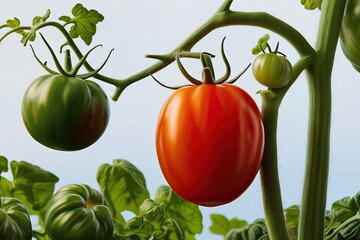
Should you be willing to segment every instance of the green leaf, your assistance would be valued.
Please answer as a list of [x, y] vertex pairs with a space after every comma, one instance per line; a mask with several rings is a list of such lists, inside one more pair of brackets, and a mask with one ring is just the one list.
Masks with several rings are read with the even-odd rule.
[[107, 164], [101, 165], [97, 173], [97, 180], [99, 184], [101, 192], [103, 193], [106, 200], [106, 204], [109, 208], [114, 218], [118, 220], [121, 223], [126, 223], [120, 213], [126, 210], [132, 211], [136, 214], [140, 214], [139, 207], [144, 201], [144, 200], [149, 198], [149, 193], [146, 187], [146, 182], [143, 174], [133, 165], [129, 161], [117, 159], [113, 161], [113, 165]]
[[64, 21], [66, 23], [71, 23], [72, 19], [71, 17], [67, 16], [62, 16], [58, 18], [60, 19], [58, 20]]
[[0, 156], [0, 176], [2, 172], [7, 172], [8, 170], [8, 161], [6, 157], [2, 156]]
[[33, 19], [32, 23], [32, 27], [30, 31], [18, 31], [18, 33], [22, 35], [21, 43], [25, 44], [29, 41], [34, 41], [36, 38], [36, 32], [34, 27], [35, 27], [47, 21], [47, 20], [50, 16], [50, 10], [48, 9], [46, 13], [42, 16], [35, 16]]
[[167, 227], [168, 230], [171, 230], [167, 233], [171, 232], [170, 233], [168, 237], [171, 240], [195, 240], [194, 236], [187, 232], [186, 237], [185, 239], [184, 236], [184, 235], [180, 227], [177, 222], [173, 219], [172, 218], [168, 218], [164, 223], [164, 227]]
[[228, 232], [232, 229], [237, 228], [242, 228], [248, 225], [249, 224], [245, 221], [234, 218], [229, 221], [226, 217], [220, 214], [211, 214], [210, 217], [212, 221], [212, 223], [210, 227], [210, 231], [215, 234], [220, 234], [218, 235], [226, 236]]
[[124, 225], [124, 230], [125, 236], [130, 236], [134, 235], [140, 238], [133, 238], [136, 239], [149, 239], [153, 233], [154, 231], [154, 229], [150, 222], [145, 221], [143, 217], [141, 216], [136, 216], [132, 218]]
[[332, 206], [331, 210], [326, 214], [326, 218], [328, 222], [328, 224], [326, 230], [325, 229], [326, 234], [330, 234], [344, 222], [348, 219], [355, 215], [359, 209], [355, 202], [353, 198], [349, 197], [345, 197], [345, 198], [339, 200], [333, 203]]
[[269, 239], [267, 232], [266, 224], [264, 219], [258, 219], [253, 223], [248, 226], [246, 230], [247, 230], [247, 239], [252, 240], [262, 240]]
[[229, 223], [231, 224], [229, 225], [230, 229], [237, 228], [242, 228], [248, 225], [247, 221], [244, 220], [240, 220], [236, 218], [231, 218], [233, 219], [230, 219]]
[[49, 236], [44, 232], [35, 230], [33, 230], [33, 239], [40, 240], [51, 240]]
[[355, 240], [360, 239], [360, 219], [355, 219], [357, 220], [352, 221], [348, 224], [342, 229], [341, 230], [339, 234], [345, 239], [352, 240], [352, 239]]
[[70, 29], [69, 33], [72, 38], [76, 38], [80, 36], [83, 41], [88, 45], [92, 42], [92, 38], [96, 32], [96, 24], [104, 20], [104, 16], [97, 11], [92, 9], [88, 11], [82, 4], [78, 3], [72, 10], [73, 17], [66, 16], [62, 16], [58, 19], [65, 22], [65, 25], [69, 24], [73, 24]]
[[317, 8], [321, 9], [322, 0], [301, 0], [301, 4], [305, 6], [303, 7], [308, 10], [313, 10]]
[[6, 26], [11, 28], [15, 28], [19, 26], [20, 26], [20, 20], [18, 18], [14, 17], [14, 19], [8, 19], [6, 22]]
[[225, 236], [229, 231], [230, 230], [229, 226], [229, 222], [227, 218], [224, 216], [220, 214], [211, 214], [210, 216], [212, 223], [209, 229], [212, 233], [221, 235]]
[[243, 238], [243, 230], [241, 229], [231, 229], [227, 234], [224, 239], [227, 240], [245, 240], [245, 238]]
[[159, 229], [160, 226], [165, 219], [165, 209], [163, 205], [161, 204], [159, 204], [154, 201], [150, 199], [146, 199], [139, 207], [140, 213], [144, 218], [145, 219], [153, 225], [154, 225], [156, 229]]
[[331, 210], [326, 213], [326, 219], [328, 224], [325, 231], [325, 235], [329, 236], [337, 233], [335, 240], [346, 239], [360, 239], [360, 191], [353, 197], [346, 197], [337, 201], [332, 204]]
[[5, 178], [0, 176], [0, 197], [11, 197], [12, 195], [12, 182]]
[[155, 196], [155, 200], [157, 203], [164, 204], [166, 215], [165, 213], [166, 218], [170, 218], [174, 219], [179, 226], [183, 233], [187, 232], [191, 235], [193, 235], [201, 233], [203, 228], [202, 221], [202, 215], [199, 209], [198, 205], [188, 202], [180, 197], [167, 186], [162, 186], [157, 189]]
[[255, 55], [256, 55], [264, 51], [267, 47], [267, 43], [270, 38], [270, 35], [268, 34], [266, 34], [258, 40], [257, 44], [252, 50], [252, 54]]
[[36, 26], [45, 22], [46, 22], [46, 21], [50, 16], [50, 10], [48, 9], [46, 13], [44, 14], [46, 15], [40, 16], [36, 16], [34, 17], [32, 22], [33, 26]]
[[165, 240], [165, 236], [163, 231], [154, 231], [152, 234], [150, 239], [153, 240]]
[[13, 176], [13, 187], [12, 191], [14, 197], [20, 200], [29, 210], [31, 214], [38, 214], [42, 211], [46, 209], [50, 199], [52, 198], [55, 186], [55, 183], [59, 181], [58, 177], [51, 173], [37, 166], [24, 161], [16, 162], [18, 161], [12, 161], [10, 165]]
[[239, 228], [235, 229], [231, 229], [225, 237], [225, 240], [270, 240], [269, 236], [268, 235], [266, 226], [265, 221], [264, 219], [258, 219], [252, 223], [240, 229]]
[[298, 235], [299, 216], [300, 211], [299, 210], [299, 206], [297, 205], [293, 205], [286, 209], [285, 210], [285, 218], [288, 231], [290, 238], [296, 240]]

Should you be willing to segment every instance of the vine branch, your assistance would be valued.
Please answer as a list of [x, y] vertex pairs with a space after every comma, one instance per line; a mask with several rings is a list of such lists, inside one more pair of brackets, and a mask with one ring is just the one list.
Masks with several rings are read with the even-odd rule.
[[[161, 55], [147, 55], [147, 57], [153, 58], [159, 60], [159, 61], [137, 73], [123, 79], [118, 79], [102, 75], [99, 73], [93, 76], [97, 79], [116, 86], [116, 90], [112, 98], [116, 102], [123, 90], [130, 85], [164, 68], [175, 61], [175, 55], [181, 52], [190, 52], [193, 46], [212, 31], [219, 28], [229, 26], [237, 26], [244, 25], [261, 27], [278, 34], [288, 40], [299, 53], [302, 56], [311, 55], [315, 55], [315, 51], [302, 35], [298, 31], [288, 24], [277, 18], [269, 14], [262, 12], [245, 12], [231, 11], [230, 8], [233, 1], [231, 0], [226, 0], [215, 13], [215, 14], [174, 49], [167, 54]], [[45, 22], [32, 27], [28, 26], [22, 26], [13, 29], [0, 38], [0, 41], [10, 34], [22, 30], [30, 30], [33, 34], [43, 28], [51, 26], [57, 28], [64, 36], [67, 42], [78, 58], [81, 59], [83, 55], [66, 29], [65, 26], [57, 22]], [[84, 66], [89, 71], [95, 71], [86, 60]]]
[[135, 82], [149, 76], [149, 73], [154, 73], [162, 69], [173, 62], [175, 60], [173, 56], [178, 53], [184, 51], [191, 51], [192, 47], [204, 37], [214, 30], [222, 27], [231, 26], [248, 25], [261, 27], [267, 29], [276, 33], [288, 40], [299, 53], [302, 56], [316, 56], [316, 52], [303, 36], [295, 29], [281, 20], [269, 14], [262, 12], [237, 12], [229, 10], [232, 0], [227, 0], [209, 20], [196, 30], [176, 48], [168, 54], [162, 55], [161, 60], [153, 65], [137, 73], [122, 80], [124, 88], [117, 88], [117, 89], [113, 97], [114, 100], [117, 100], [121, 93], [126, 87]]

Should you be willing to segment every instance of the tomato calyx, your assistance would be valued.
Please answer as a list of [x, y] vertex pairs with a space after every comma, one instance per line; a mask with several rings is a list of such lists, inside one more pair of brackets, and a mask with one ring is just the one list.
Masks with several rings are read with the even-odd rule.
[[[65, 50], [65, 63], [63, 68], [58, 60], [54, 51], [41, 33], [39, 33], [42, 39], [50, 52], [58, 72], [53, 70], [47, 66], [47, 62], [42, 62], [35, 53], [34, 49], [31, 44], [30, 46], [33, 54], [35, 58], [42, 67], [49, 73], [53, 75], [61, 75], [69, 77], [75, 77], [84, 80], [93, 76], [97, 74], [105, 65], [110, 57], [110, 56], [114, 49], [111, 49], [107, 57], [103, 63], [98, 68], [93, 71], [83, 74], [78, 74], [78, 72], [82, 66], [86, 63], [87, 58], [93, 50], [102, 45], [101, 44], [97, 45], [89, 50], [85, 55], [80, 58], [78, 63], [73, 67], [72, 64], [70, 54], [70, 50]], [[60, 53], [62, 52], [62, 45]]]
[[222, 58], [226, 68], [225, 74], [218, 79], [216, 79], [214, 70], [211, 58], [216, 56], [207, 52], [202, 52], [198, 55], [202, 65], [202, 78], [203, 79], [199, 80], [195, 78], [188, 73], [183, 65], [180, 60], [181, 57], [185, 57], [187, 56], [182, 54], [185, 52], [176, 53], [175, 58], [176, 62], [179, 69], [182, 74], [191, 84], [189, 84], [178, 86], [168, 86], [162, 83], [158, 80], [151, 74], [150, 74], [153, 79], [162, 86], [171, 89], [175, 90], [179, 89], [183, 87], [195, 85], [196, 86], [203, 84], [225, 84], [223, 83], [231, 84], [235, 83], [246, 71], [250, 67], [251, 63], [246, 66], [244, 70], [243, 70], [236, 76], [233, 79], [229, 80], [231, 73], [231, 68], [228, 60], [225, 53], [224, 48], [225, 37], [224, 37], [221, 44], [221, 52]]
[[[285, 53], [279, 51], [279, 43], [278, 41], [274, 51], [272, 49], [268, 42], [266, 42], [266, 48], [264, 49], [262, 45], [259, 45], [259, 46], [261, 50], [262, 54], [273, 54], [279, 56], [280, 56], [286, 59], [287, 58], [286, 54], [283, 54]], [[268, 52], [266, 52], [266, 50], [267, 48]]]

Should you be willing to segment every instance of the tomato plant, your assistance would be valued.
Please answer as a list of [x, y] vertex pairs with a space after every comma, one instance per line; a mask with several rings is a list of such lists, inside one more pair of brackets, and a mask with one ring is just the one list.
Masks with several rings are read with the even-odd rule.
[[[109, 77], [92, 68], [76, 42], [79, 36], [86, 44], [90, 45], [96, 30], [96, 25], [105, 18], [95, 10], [88, 10], [79, 3], [71, 10], [72, 16], [62, 16], [55, 21], [50, 20], [50, 10], [45, 15], [34, 17], [31, 25], [23, 25], [18, 18], [8, 19], [0, 28], [9, 30], [0, 38], [0, 42], [12, 33], [20, 33], [24, 45], [37, 39], [40, 30], [51, 28], [58, 30], [65, 38], [59, 52], [65, 47], [76, 55], [80, 62], [72, 69], [68, 59], [65, 69], [61, 68], [49, 44], [45, 41], [60, 72], [55, 72], [35, 56], [38, 61], [51, 75], [44, 78], [84, 79], [78, 82], [86, 83], [85, 79], [91, 77], [116, 87], [112, 98], [115, 102], [128, 86], [157, 72], [176, 61], [180, 69], [194, 86], [179, 87], [169, 99], [160, 114], [156, 139], [159, 162], [166, 178], [175, 192], [165, 186], [155, 193], [155, 200], [149, 200], [144, 177], [135, 167], [120, 160], [115, 161], [113, 166], [102, 165], [98, 173], [97, 179], [112, 217], [114, 227], [111, 239], [133, 239], [193, 239], [202, 229], [202, 218], [197, 205], [187, 202], [183, 198], [208, 207], [229, 202], [243, 192], [251, 182], [260, 167], [260, 178], [265, 218], [249, 223], [235, 219], [229, 220], [218, 214], [213, 219], [212, 232], [223, 235], [227, 239], [274, 239], [286, 240], [295, 239], [304, 240], [359, 239], [359, 194], [335, 202], [330, 211], [326, 211], [328, 178], [329, 174], [332, 85], [332, 72], [338, 40], [340, 35], [344, 52], [358, 71], [356, 38], [359, 13], [357, 6], [358, 1], [300, 0], [306, 9], [318, 9], [320, 13], [316, 39], [313, 46], [297, 29], [275, 16], [262, 11], [250, 12], [232, 10], [232, 0], [225, 0], [216, 12], [202, 25], [170, 52], [161, 55], [153, 54], [145, 56], [156, 60], [154, 64], [130, 76], [120, 79]], [[235, 25], [248, 25], [264, 28], [287, 41], [300, 54], [291, 67], [284, 57], [276, 55], [261, 54], [254, 64], [254, 74], [261, 73], [258, 81], [270, 88], [258, 92], [261, 96], [261, 117], [255, 103], [238, 87], [230, 85], [234, 81], [226, 82], [231, 72], [222, 47], [222, 54], [227, 70], [224, 76], [217, 80], [210, 59], [213, 55], [205, 51], [199, 53], [191, 50], [197, 43], [216, 29]], [[279, 109], [283, 99], [300, 75], [305, 71], [309, 90], [309, 120], [302, 200], [301, 204], [284, 210], [278, 173], [277, 130]], [[54, 183], [59, 180], [50, 173], [24, 162], [12, 162], [10, 166], [15, 179], [11, 182], [1, 175], [0, 190], [1, 196], [17, 197], [29, 208], [29, 212], [38, 216], [41, 229], [45, 229], [43, 216], [49, 205]], [[203, 81], [192, 78], [178, 60], [182, 57], [201, 59], [203, 66]], [[33, 231], [33, 235], [39, 240], [48, 238], [47, 232]], [[132, 211], [136, 216], [127, 221], [120, 213], [126, 210]], [[7, 170], [7, 163], [0, 157], [0, 173]], [[89, 72], [81, 76], [76, 73], [82, 66]], [[57, 195], [51, 201], [56, 201]]]

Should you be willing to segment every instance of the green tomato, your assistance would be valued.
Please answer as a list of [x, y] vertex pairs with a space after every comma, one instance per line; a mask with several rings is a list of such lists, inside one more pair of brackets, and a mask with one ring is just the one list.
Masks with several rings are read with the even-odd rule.
[[346, 6], [342, 23], [340, 35], [341, 45], [343, 51], [345, 55], [352, 64], [356, 70], [360, 72], [360, 27], [359, 29], [360, 23], [360, 0], [347, 0]]
[[18, 200], [14, 198], [8, 197], [0, 197], [0, 239], [13, 240], [32, 240], [32, 227], [29, 213], [26, 207]]
[[252, 64], [252, 68], [253, 74], [256, 80], [261, 84], [270, 88], [280, 88], [286, 85], [290, 81], [292, 73], [292, 65], [285, 57], [277, 55], [273, 53], [264, 53], [257, 56]]
[[110, 114], [110, 109], [108, 100], [106, 95], [99, 85], [94, 82], [73, 77], [68, 77], [60, 75], [45, 75], [36, 79], [28, 88], [23, 98], [22, 107], [22, 114], [23, 120], [28, 131], [33, 138], [40, 143], [50, 148], [65, 151], [73, 151], [85, 148], [97, 141], [106, 129]]
[[109, 240], [112, 238], [114, 230], [112, 217], [110, 211], [104, 204], [104, 197], [100, 192], [84, 184], [70, 184], [59, 189], [55, 194], [50, 203], [45, 215], [45, 223], [46, 231], [52, 240]]

